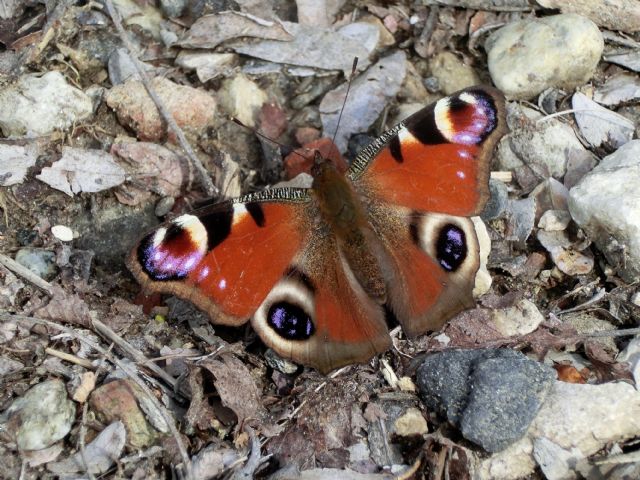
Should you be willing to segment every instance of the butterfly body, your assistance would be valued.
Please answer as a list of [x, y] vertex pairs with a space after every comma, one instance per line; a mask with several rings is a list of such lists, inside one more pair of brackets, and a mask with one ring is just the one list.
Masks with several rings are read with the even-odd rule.
[[312, 172], [314, 179], [310, 189], [288, 188], [273, 189], [224, 202], [177, 218], [145, 236], [127, 260], [130, 269], [147, 290], [170, 293], [186, 298], [209, 313], [214, 323], [241, 325], [249, 319], [264, 342], [282, 355], [326, 372], [346, 364], [364, 361], [390, 347], [384, 306], [392, 310], [409, 337], [440, 328], [447, 318], [474, 304], [471, 293], [479, 261], [479, 247], [473, 223], [468, 217], [479, 214], [488, 198], [489, 155], [504, 130], [504, 102], [500, 93], [492, 89], [478, 88], [460, 92], [424, 109], [381, 136], [360, 153], [345, 176], [330, 161], [318, 159]]

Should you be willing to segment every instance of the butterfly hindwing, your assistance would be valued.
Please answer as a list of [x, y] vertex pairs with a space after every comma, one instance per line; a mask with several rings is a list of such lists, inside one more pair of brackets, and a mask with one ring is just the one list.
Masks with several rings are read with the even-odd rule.
[[447, 319], [460, 312], [474, 306], [472, 292], [476, 273], [480, 263], [479, 246], [473, 222], [470, 218], [419, 212], [403, 207], [381, 204], [376, 208], [384, 213], [372, 215], [371, 219], [388, 253], [385, 257], [386, 269], [389, 273], [387, 287], [389, 300], [388, 304], [409, 337], [440, 329]]
[[286, 274], [269, 294], [252, 319], [252, 325], [266, 344], [285, 357], [315, 368], [324, 373], [348, 364], [366, 361], [376, 354], [389, 348], [390, 342], [383, 308], [367, 295], [352, 273], [342, 257], [335, 240], [331, 235], [316, 234], [312, 236], [309, 243], [301, 252]]
[[389, 273], [387, 284], [389, 303], [407, 335], [412, 336], [438, 329], [455, 314], [474, 305], [472, 294], [475, 278], [480, 262], [478, 241], [473, 222], [467, 217], [479, 214], [489, 197], [488, 183], [490, 170], [490, 156], [494, 147], [506, 129], [504, 99], [501, 93], [491, 88], [477, 87], [453, 94], [421, 110], [379, 138], [356, 159], [349, 174], [368, 205], [370, 222], [386, 248], [385, 264]]

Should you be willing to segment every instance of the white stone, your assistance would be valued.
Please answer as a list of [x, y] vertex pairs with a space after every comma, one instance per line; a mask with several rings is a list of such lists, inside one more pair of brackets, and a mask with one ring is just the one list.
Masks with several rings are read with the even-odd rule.
[[13, 85], [0, 91], [0, 128], [6, 136], [41, 136], [49, 134], [57, 130], [65, 130], [74, 124], [85, 120], [92, 115], [93, 107], [91, 98], [82, 91], [70, 85], [60, 72], [52, 71], [41, 76], [32, 74], [23, 76]]
[[629, 343], [622, 352], [620, 352], [616, 359], [617, 362], [625, 362], [629, 363], [630, 370], [634, 378], [636, 389], [640, 390], [640, 336], [635, 336]]
[[576, 466], [576, 462], [584, 457], [577, 449], [573, 449], [573, 451], [569, 451], [561, 447], [545, 437], [535, 439], [533, 454], [544, 475], [547, 480], [570, 480], [576, 478], [576, 473], [571, 466]]
[[519, 125], [499, 143], [496, 155], [500, 170], [513, 170], [523, 167], [525, 164], [542, 178], [550, 176], [559, 179], [565, 175], [567, 168], [567, 163], [572, 153], [581, 153], [586, 151], [571, 127], [555, 118], [545, 119], [538, 111], [510, 103], [508, 107], [508, 123]]
[[73, 232], [69, 227], [62, 225], [56, 225], [51, 227], [51, 231], [54, 237], [64, 242], [68, 242], [72, 241], [74, 237]]
[[474, 288], [472, 294], [476, 298], [487, 293], [490, 289], [492, 282], [492, 277], [488, 271], [487, 264], [491, 248], [491, 241], [486, 226], [480, 217], [472, 217], [471, 219], [473, 222], [479, 245], [479, 249], [480, 265], [475, 277]]
[[30, 389], [22, 396], [14, 400], [12, 404], [0, 417], [0, 423], [13, 439], [20, 450], [38, 450], [46, 448], [65, 437], [70, 431], [75, 419], [76, 412], [74, 403], [68, 398], [65, 385], [61, 380], [50, 380], [38, 384]]
[[591, 20], [576, 14], [563, 14], [547, 17], [511, 22], [491, 35], [485, 45], [488, 57], [488, 67], [493, 81], [509, 98], [516, 99], [532, 98], [548, 88], [552, 87], [569, 89], [587, 82], [593, 75], [604, 49], [604, 40], [598, 28]]
[[27, 170], [36, 164], [38, 153], [37, 147], [30, 146], [10, 145], [0, 144], [0, 186], [5, 187], [21, 183], [27, 174]]
[[534, 303], [526, 299], [522, 299], [510, 307], [502, 309], [495, 309], [492, 313], [491, 319], [496, 329], [504, 336], [525, 335], [536, 330], [540, 324], [544, 321], [544, 317], [540, 312]]
[[569, 212], [565, 210], [555, 210], [551, 209], [544, 212], [540, 219], [538, 223], [538, 227], [543, 229], [547, 231], [562, 231], [566, 229], [568, 225], [571, 220], [571, 216]]
[[611, 266], [617, 269], [619, 275], [629, 283], [640, 280], [640, 187], [640, 140], [633, 140], [605, 158], [569, 192], [569, 210], [574, 220], [587, 234], [604, 254]]

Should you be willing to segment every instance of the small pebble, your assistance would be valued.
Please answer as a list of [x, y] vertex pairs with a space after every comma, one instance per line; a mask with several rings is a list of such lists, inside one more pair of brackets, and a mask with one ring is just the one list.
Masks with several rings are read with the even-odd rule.
[[566, 229], [571, 219], [570, 212], [563, 210], [546, 210], [538, 222], [538, 227], [543, 229], [547, 231], [561, 231]]
[[62, 225], [54, 225], [51, 229], [53, 236], [63, 242], [68, 242], [72, 241], [74, 237], [73, 232], [69, 227]]
[[172, 197], [164, 197], [157, 202], [155, 209], [155, 215], [158, 217], [163, 217], [169, 213], [173, 207], [175, 203], [175, 199]]
[[419, 409], [412, 407], [407, 409], [407, 411], [395, 421], [394, 428], [396, 434], [403, 437], [407, 437], [421, 435], [428, 433], [428, 426], [424, 417]]
[[297, 372], [299, 368], [298, 365], [286, 359], [284, 359], [275, 353], [272, 349], [268, 349], [265, 353], [264, 357], [268, 365], [276, 370], [288, 375], [291, 375]]

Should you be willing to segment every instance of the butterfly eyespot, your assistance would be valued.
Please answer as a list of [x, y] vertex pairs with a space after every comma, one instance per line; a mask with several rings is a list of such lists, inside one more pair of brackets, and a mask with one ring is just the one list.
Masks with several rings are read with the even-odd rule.
[[438, 235], [436, 246], [436, 251], [437, 259], [443, 269], [448, 272], [452, 272], [457, 270], [467, 257], [468, 250], [464, 231], [458, 226], [451, 224], [446, 224], [441, 229]]
[[288, 340], [305, 340], [311, 337], [315, 332], [315, 327], [310, 317], [303, 309], [296, 305], [282, 301], [273, 304], [269, 309], [267, 316], [267, 324], [280, 336]]
[[206, 252], [207, 238], [206, 229], [194, 215], [184, 215], [179, 217], [168, 227], [163, 227], [150, 234], [141, 241], [137, 251], [138, 259], [145, 273], [152, 279], [158, 281], [181, 280], [188, 276], [201, 260]]

